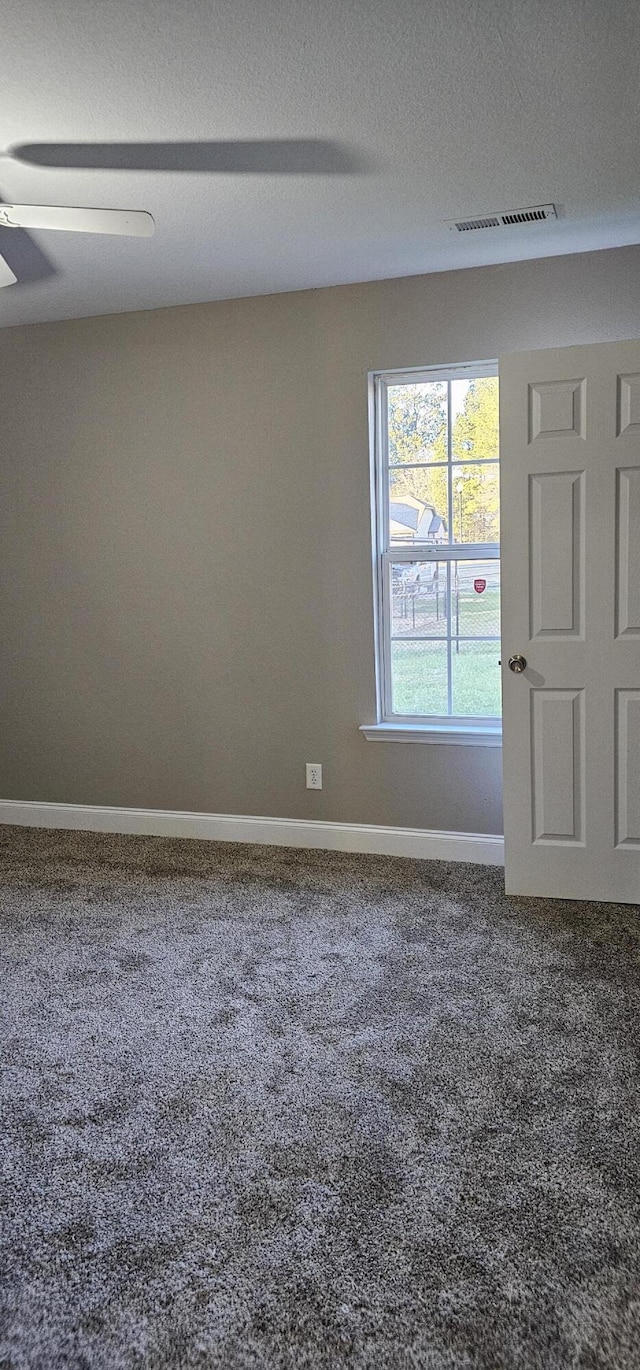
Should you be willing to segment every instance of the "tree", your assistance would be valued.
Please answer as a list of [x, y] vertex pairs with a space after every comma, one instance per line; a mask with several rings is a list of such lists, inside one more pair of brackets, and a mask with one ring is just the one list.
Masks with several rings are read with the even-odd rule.
[[452, 435], [452, 447], [453, 459], [465, 460], [471, 458], [498, 458], [499, 426], [498, 401], [498, 383], [496, 377], [480, 377], [470, 382], [461, 411], [457, 415], [454, 423]]
[[[455, 537], [466, 542], [495, 542], [499, 540], [499, 466], [495, 465], [453, 465], [454, 506], [453, 510]], [[455, 418], [452, 433], [452, 456], [454, 463], [498, 458], [499, 442], [498, 382], [496, 377], [481, 377], [472, 381], [467, 389], [462, 408]], [[458, 509], [461, 513], [456, 521]]]
[[427, 464], [437, 459], [436, 454], [442, 441], [446, 441], [447, 417], [447, 387], [445, 382], [429, 382], [389, 387], [388, 395], [388, 418], [389, 462], [398, 468], [411, 463], [426, 463], [422, 467], [404, 470], [396, 469], [391, 472], [390, 491], [393, 500], [401, 501], [406, 496], [414, 497], [435, 508], [446, 523], [447, 515], [447, 490], [446, 473]]
[[392, 465], [416, 462], [425, 462], [432, 459], [432, 451], [441, 434], [446, 432], [446, 410], [447, 388], [445, 382], [434, 382], [427, 384], [408, 384], [388, 387], [388, 418], [389, 460]]
[[[499, 540], [498, 383], [496, 377], [481, 377], [469, 382], [461, 408], [454, 419], [452, 433], [453, 480], [453, 506], [449, 511], [447, 465], [433, 465], [447, 462], [446, 384], [442, 382], [390, 387], [388, 421], [390, 463], [397, 465], [390, 478], [391, 498], [398, 501], [407, 496], [412, 496], [433, 507], [453, 531], [455, 539], [467, 542], [493, 542]], [[496, 465], [472, 465], [467, 463], [482, 459], [496, 459]], [[414, 469], [408, 464], [424, 463]]]

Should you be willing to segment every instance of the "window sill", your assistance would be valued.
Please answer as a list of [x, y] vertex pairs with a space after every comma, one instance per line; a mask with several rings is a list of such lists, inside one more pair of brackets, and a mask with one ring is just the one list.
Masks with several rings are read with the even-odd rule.
[[380, 723], [373, 725], [361, 725], [360, 730], [368, 741], [433, 743], [469, 746], [498, 747], [502, 746], [502, 729], [494, 727], [466, 727], [454, 723], [450, 726], [444, 725], [420, 725], [400, 723]]

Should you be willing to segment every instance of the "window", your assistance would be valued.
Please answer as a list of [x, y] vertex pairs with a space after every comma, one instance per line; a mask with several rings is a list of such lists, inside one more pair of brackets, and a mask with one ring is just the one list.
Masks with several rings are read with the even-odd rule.
[[497, 366], [493, 363], [443, 369], [378, 374], [373, 378], [375, 567], [378, 634], [377, 654], [380, 725], [402, 725], [406, 728], [499, 736], [501, 711], [498, 396]]

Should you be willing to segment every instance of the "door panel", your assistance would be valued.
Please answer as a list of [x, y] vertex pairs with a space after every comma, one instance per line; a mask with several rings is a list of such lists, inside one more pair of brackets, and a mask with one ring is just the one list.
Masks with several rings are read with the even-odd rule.
[[640, 689], [616, 691], [616, 772], [617, 784], [616, 845], [622, 847], [634, 847], [640, 850], [640, 767], [637, 762], [640, 755]]
[[[511, 893], [640, 903], [640, 340], [628, 342], [536, 352], [505, 357], [500, 363], [502, 552], [503, 741], [506, 889]], [[527, 666], [519, 675], [509, 670], [508, 659], [516, 653], [526, 657]]]
[[532, 689], [531, 694], [532, 781], [533, 843], [583, 843], [583, 792], [584, 756], [583, 691], [560, 689]]
[[616, 508], [617, 557], [616, 576], [616, 635], [640, 634], [640, 468], [618, 468], [616, 472], [617, 491]]
[[531, 564], [531, 621], [530, 636], [582, 636], [584, 600], [583, 570], [584, 488], [584, 472], [538, 473], [530, 476], [530, 499], [529, 544]]
[[552, 380], [533, 383], [528, 386], [529, 428], [531, 442], [581, 437], [585, 437], [585, 378], [567, 380]]
[[640, 373], [618, 375], [618, 425], [617, 430], [618, 436], [635, 431], [636, 435], [640, 434]]

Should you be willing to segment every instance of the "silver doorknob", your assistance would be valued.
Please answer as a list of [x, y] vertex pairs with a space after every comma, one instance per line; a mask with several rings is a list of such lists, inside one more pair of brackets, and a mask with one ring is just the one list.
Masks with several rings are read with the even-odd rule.
[[525, 657], [519, 654], [517, 654], [510, 657], [508, 661], [508, 665], [510, 670], [516, 673], [521, 673], [525, 670], [527, 663]]

